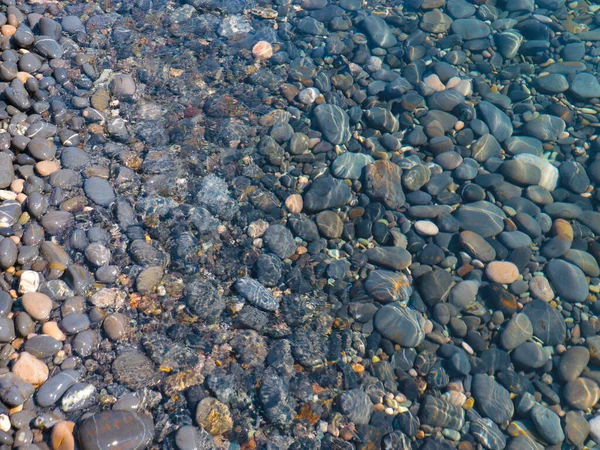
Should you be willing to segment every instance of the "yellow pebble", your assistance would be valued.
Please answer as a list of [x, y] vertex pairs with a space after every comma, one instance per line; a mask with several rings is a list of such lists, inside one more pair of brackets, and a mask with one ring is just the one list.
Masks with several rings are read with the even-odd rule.
[[375, 364], [380, 362], [382, 360], [377, 356], [373, 356], [372, 359], [372, 363]]
[[465, 410], [469, 410], [473, 408], [475, 401], [473, 397], [469, 397], [462, 406], [463, 409]]

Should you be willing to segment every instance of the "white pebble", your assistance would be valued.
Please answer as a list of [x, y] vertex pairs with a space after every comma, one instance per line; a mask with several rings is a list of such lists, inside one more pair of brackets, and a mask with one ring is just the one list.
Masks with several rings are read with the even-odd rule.
[[18, 290], [20, 294], [31, 292], [36, 292], [39, 286], [40, 282], [39, 274], [37, 272], [29, 270], [24, 270], [20, 277], [19, 287]]
[[10, 418], [5, 414], [0, 414], [0, 430], [7, 432], [11, 429], [11, 425]]
[[439, 232], [439, 228], [433, 222], [425, 220], [419, 220], [414, 223], [414, 227], [417, 232], [422, 235], [431, 236], [436, 236]]
[[426, 86], [430, 87], [432, 89], [437, 92], [444, 91], [446, 88], [439, 78], [436, 74], [432, 74], [423, 80]]

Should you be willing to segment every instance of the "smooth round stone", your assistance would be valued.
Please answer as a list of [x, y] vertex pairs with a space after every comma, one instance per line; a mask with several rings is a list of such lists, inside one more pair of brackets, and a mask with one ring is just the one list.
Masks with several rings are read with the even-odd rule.
[[19, 70], [24, 72], [31, 73], [35, 72], [40, 69], [42, 63], [40, 59], [36, 54], [32, 53], [27, 53], [22, 55], [20, 59], [18, 64]]
[[102, 178], [94, 177], [85, 180], [83, 186], [86, 196], [92, 200], [95, 203], [102, 206], [108, 206], [116, 200], [116, 196], [112, 187], [108, 181]]
[[496, 257], [496, 252], [493, 246], [488, 243], [483, 237], [472, 231], [467, 230], [460, 233], [459, 239], [462, 246], [471, 256], [484, 262], [488, 262], [493, 261]]
[[297, 247], [292, 234], [285, 226], [278, 224], [269, 227], [263, 237], [264, 242], [267, 248], [283, 260], [292, 256], [296, 251], [296, 247]]
[[431, 307], [432, 307], [441, 301], [445, 301], [455, 283], [454, 282], [451, 274], [447, 271], [438, 269], [426, 273], [419, 278], [419, 291], [425, 303]]
[[333, 175], [338, 178], [357, 180], [361, 177], [363, 168], [367, 165], [372, 163], [375, 161], [371, 156], [360, 153], [356, 153], [346, 152], [336, 158], [331, 165]]
[[74, 354], [80, 357], [84, 358], [90, 356], [94, 350], [96, 350], [98, 346], [98, 338], [97, 333], [91, 330], [84, 330], [77, 333], [75, 337], [72, 341], [72, 349]]
[[0, 151], [0, 189], [4, 189], [10, 186], [14, 179], [15, 175], [12, 159], [9, 154]]
[[37, 387], [41, 386], [48, 379], [49, 371], [48, 367], [43, 362], [26, 352], [21, 352], [17, 360], [12, 367], [12, 372], [17, 375], [20, 379]]
[[400, 247], [376, 247], [364, 251], [368, 258], [369, 263], [399, 271], [406, 269], [412, 264], [412, 256], [408, 251]]
[[545, 206], [543, 210], [546, 214], [553, 218], [560, 218], [568, 220], [573, 219], [577, 219], [581, 217], [583, 212], [581, 207], [576, 204], [564, 202], [555, 202]]
[[545, 114], [543, 114], [526, 123], [523, 129], [527, 134], [531, 136], [546, 142], [549, 141], [555, 141], [565, 131], [566, 125], [564, 120], [558, 117]]
[[396, 38], [387, 24], [382, 18], [372, 15], [368, 15], [360, 24], [360, 26], [376, 47], [385, 48], [393, 47], [397, 42]]
[[30, 292], [24, 294], [22, 297], [22, 305], [26, 312], [33, 318], [37, 320], [48, 320], [52, 307], [52, 300], [45, 294], [38, 292]]
[[559, 373], [562, 379], [568, 382], [573, 381], [579, 377], [590, 361], [590, 353], [587, 348], [580, 346], [576, 346], [568, 349], [566, 352], [562, 354], [558, 368]]
[[5, 317], [0, 317], [0, 342], [5, 343], [12, 342], [15, 338], [15, 326], [13, 320]]
[[8, 228], [14, 225], [18, 220], [22, 212], [20, 203], [12, 200], [4, 200], [0, 206], [0, 228]]
[[67, 315], [62, 319], [60, 323], [61, 327], [67, 335], [72, 335], [88, 329], [90, 325], [89, 317], [85, 314], [81, 313], [73, 313]]
[[76, 147], [66, 147], [62, 150], [60, 159], [63, 167], [66, 168], [76, 170], [90, 165], [91, 161], [89, 155], [84, 151]]
[[584, 72], [579, 72], [574, 78], [570, 85], [569, 92], [579, 99], [582, 100], [587, 100], [600, 97], [600, 84], [597, 79], [597, 77], [590, 73]]
[[497, 283], [506, 284], [510, 284], [517, 280], [519, 273], [517, 266], [510, 262], [506, 261], [491, 261], [486, 267], [486, 276], [492, 281]]
[[540, 92], [550, 94], [556, 94], [564, 92], [569, 89], [569, 84], [565, 76], [560, 74], [549, 74], [545, 76], [537, 77], [534, 84], [535, 86]]
[[517, 55], [523, 41], [523, 37], [517, 30], [511, 29], [495, 35], [494, 40], [499, 51], [505, 58], [510, 59], [514, 58]]
[[88, 245], [85, 249], [85, 254], [88, 261], [93, 265], [97, 267], [105, 266], [110, 263], [111, 255], [110, 250], [103, 245], [99, 243], [95, 242]]
[[525, 342], [511, 352], [511, 358], [516, 367], [523, 368], [527, 370], [534, 369], [538, 369], [544, 366], [548, 360], [548, 354], [538, 345], [532, 342]]
[[561, 184], [566, 188], [578, 194], [585, 192], [590, 184], [590, 181], [584, 167], [579, 163], [572, 161], [566, 161], [560, 165], [559, 169]]
[[530, 137], [524, 136], [512, 136], [504, 141], [503, 145], [508, 153], [514, 156], [524, 153], [531, 154], [535, 156], [541, 157], [543, 152], [543, 146], [542, 142], [538, 139]]
[[418, 220], [413, 225], [415, 229], [420, 235], [429, 236], [436, 236], [439, 232], [439, 228], [433, 222], [424, 220]]
[[373, 410], [373, 404], [367, 394], [363, 391], [359, 389], [350, 389], [341, 394], [340, 399], [340, 407], [344, 415], [347, 417], [353, 422], [357, 424], [365, 425], [369, 423]]
[[525, 314], [519, 313], [512, 317], [501, 333], [499, 338], [500, 340], [500, 345], [507, 350], [513, 350], [533, 337], [533, 328], [530, 320]]
[[44, 229], [47, 233], [54, 236], [59, 235], [66, 231], [73, 223], [73, 215], [66, 211], [53, 210], [55, 211], [48, 211], [41, 219], [40, 223]]
[[103, 328], [106, 333], [110, 339], [115, 340], [119, 340], [123, 338], [126, 334], [129, 327], [129, 321], [123, 314], [119, 313], [113, 313], [107, 317], [103, 322]]
[[447, 112], [451, 112], [456, 106], [465, 103], [465, 97], [459, 92], [455, 90], [446, 90], [444, 91], [436, 92], [431, 96], [427, 98], [428, 105], [430, 109], [435, 110], [439, 110]]
[[554, 292], [551, 287], [548, 281], [545, 277], [541, 276], [534, 276], [529, 282], [529, 288], [533, 297], [547, 303], [554, 299]]
[[551, 410], [539, 404], [535, 404], [531, 411], [531, 418], [537, 430], [545, 441], [553, 445], [564, 441], [565, 437], [561, 424], [561, 420], [557, 414]]
[[588, 284], [585, 275], [581, 269], [574, 265], [562, 260], [555, 259], [551, 261], [546, 265], [545, 272], [558, 295], [564, 300], [573, 303], [585, 301], [589, 293]]
[[537, 185], [541, 180], [541, 170], [537, 167], [533, 165], [525, 163], [519, 160], [510, 160], [504, 162], [501, 166], [501, 173], [510, 181], [519, 185]]
[[492, 378], [485, 374], [477, 374], [473, 376], [472, 389], [475, 400], [475, 407], [484, 417], [488, 417], [496, 423], [501, 424], [510, 420], [514, 413], [514, 406], [511, 398], [509, 392]]
[[593, 211], [586, 210], [582, 212], [578, 219], [581, 222], [592, 230], [596, 235], [600, 235], [600, 213]]
[[436, 164], [438, 164], [446, 170], [453, 170], [460, 166], [463, 161], [462, 157], [459, 153], [452, 151], [447, 151], [436, 156], [434, 160]]
[[96, 394], [97, 392], [96, 387], [88, 383], [76, 383], [68, 389], [61, 399], [61, 409], [65, 412], [71, 412], [86, 409], [96, 402]]
[[350, 139], [351, 135], [350, 130], [350, 122], [348, 114], [338, 106], [329, 104], [321, 104], [316, 107], [313, 112], [315, 121], [317, 126], [327, 141], [334, 145], [346, 144]]
[[235, 284], [237, 291], [252, 305], [267, 311], [274, 311], [279, 308], [279, 304], [271, 292], [257, 281], [250, 278], [241, 278]]
[[463, 310], [467, 306], [475, 301], [478, 291], [479, 287], [479, 283], [475, 281], [471, 280], [465, 280], [467, 281], [462, 281], [455, 285], [450, 292], [449, 298], [449, 302], [460, 310]]
[[[315, 212], [342, 207], [352, 199], [352, 192], [349, 186], [342, 180], [338, 180], [328, 176], [322, 176], [313, 181], [308, 190], [304, 196], [304, 206], [307, 212]], [[376, 164], [372, 164], [366, 167], [371, 167]]]
[[531, 238], [526, 234], [519, 231], [514, 231], [508, 232], [504, 231], [498, 236], [498, 240], [507, 248], [512, 250], [520, 248], [529, 247], [532, 243]]
[[407, 301], [413, 290], [410, 282], [404, 274], [385, 270], [376, 270], [371, 272], [365, 283], [365, 288], [369, 294], [382, 303], [388, 303], [398, 301]]
[[76, 370], [69, 369], [52, 376], [38, 390], [36, 394], [36, 403], [42, 407], [46, 407], [55, 404], [68, 389], [77, 382], [80, 376]]
[[419, 312], [411, 308], [396, 304], [384, 305], [375, 315], [374, 324], [377, 331], [387, 339], [406, 348], [410, 348], [418, 346], [423, 340], [425, 336], [424, 330], [425, 320]]
[[460, 408], [446, 401], [442, 398], [437, 398], [431, 395], [426, 395], [423, 400], [419, 416], [421, 423], [434, 427], [444, 428], [446, 430], [457, 430], [462, 428], [464, 424], [464, 411]]
[[78, 429], [78, 441], [82, 450], [105, 450], [109, 448], [119, 448], [135, 450], [141, 450], [146, 448], [150, 443], [154, 436], [154, 425], [150, 416], [140, 415], [134, 412], [128, 411], [106, 411], [94, 415], [85, 420]]
[[73, 33], [84, 30], [84, 26], [80, 18], [76, 16], [70, 15], [72, 16], [66, 16], [62, 18], [61, 23], [63, 29], [68, 33]]
[[[597, 415], [590, 419], [588, 423], [590, 431], [590, 437], [596, 442], [600, 442], [600, 415]], [[595, 31], [599, 31], [600, 29], [595, 29], [597, 30], [592, 30]]]
[[478, 106], [479, 110], [483, 117], [483, 119], [488, 126], [492, 135], [493, 135], [498, 142], [503, 142], [511, 136], [513, 132], [513, 127], [510, 118], [502, 111], [493, 104], [487, 101], [481, 101]]
[[559, 170], [551, 164], [548, 160], [528, 153], [522, 153], [515, 156], [515, 160], [531, 165], [536, 166], [541, 172], [541, 177], [538, 185], [546, 189], [551, 192], [556, 188], [559, 177]]
[[566, 340], [566, 325], [564, 317], [554, 308], [550, 305], [540, 300], [534, 300], [523, 308], [523, 312], [530, 320], [532, 324], [534, 336], [540, 339], [545, 345], [554, 346], [561, 344]]
[[395, 164], [387, 160], [379, 160], [372, 164], [366, 166], [365, 181], [366, 193], [373, 198], [382, 200], [388, 208], [397, 209], [403, 206], [405, 202], [405, 195], [403, 191], [401, 182], [402, 176], [402, 170]]
[[[276, 255], [270, 254], [264, 254], [259, 256], [256, 262], [256, 272], [258, 280], [265, 286], [276, 286], [282, 274], [282, 262]], [[204, 306], [203, 304], [198, 306]]]
[[45, 36], [40, 36], [35, 38], [35, 47], [38, 52], [43, 56], [50, 59], [55, 59], [60, 58], [63, 54], [63, 49], [61, 45], [53, 39], [49, 37]]
[[49, 357], [54, 355], [62, 348], [62, 344], [58, 341], [52, 337], [44, 335], [40, 335], [32, 337], [26, 340], [24, 347], [25, 351], [26, 351], [36, 357], [41, 359]]
[[422, 30], [431, 33], [444, 33], [449, 30], [451, 25], [453, 21], [450, 17], [439, 10], [433, 10], [425, 13], [421, 19], [420, 25], [419, 25]]
[[577, 448], [583, 448], [584, 444], [588, 437], [590, 431], [590, 427], [582, 411], [568, 411], [565, 417], [565, 421], [564, 432], [566, 436], [567, 443], [574, 445]]
[[452, 24], [452, 32], [460, 35], [463, 40], [483, 39], [489, 36], [491, 32], [490, 27], [484, 22], [480, 20], [472, 18], [468, 18], [466, 19], [457, 19]]
[[525, 191], [525, 197], [535, 203], [539, 205], [546, 205], [552, 203], [554, 200], [552, 196], [548, 190], [540, 186], [528, 186]]
[[316, 216], [315, 220], [319, 231], [322, 236], [328, 239], [336, 239], [341, 237], [343, 230], [343, 223], [339, 215], [332, 211], [323, 211]]
[[110, 88], [112, 93], [117, 96], [122, 95], [131, 95], [135, 94], [136, 88], [135, 82], [130, 74], [116, 74], [110, 84]]
[[18, 253], [18, 249], [16, 245], [12, 239], [8, 238], [4, 238], [0, 243], [0, 267], [6, 269], [14, 265], [17, 260]]
[[155, 380], [155, 370], [153, 362], [143, 354], [137, 351], [131, 351], [120, 354], [113, 362], [112, 369], [117, 381], [130, 389], [141, 389], [150, 385]]
[[572, 408], [585, 411], [592, 408], [597, 403], [600, 398], [600, 388], [596, 382], [588, 378], [580, 377], [566, 384], [563, 390], [563, 397], [567, 404]]
[[216, 450], [216, 445], [211, 435], [206, 431], [190, 425], [186, 425], [179, 428], [175, 437], [175, 442], [179, 450]]
[[591, 277], [596, 277], [600, 276], [600, 268], [595, 258], [590, 253], [581, 250], [569, 249], [563, 256], [564, 259], [580, 268], [585, 274]]
[[469, 204], [460, 206], [453, 215], [459, 222], [460, 227], [464, 230], [468, 230], [473, 232], [484, 238], [495, 236], [504, 230], [504, 220], [506, 216], [504, 212], [497, 206], [489, 202], [484, 201], [480, 201]]

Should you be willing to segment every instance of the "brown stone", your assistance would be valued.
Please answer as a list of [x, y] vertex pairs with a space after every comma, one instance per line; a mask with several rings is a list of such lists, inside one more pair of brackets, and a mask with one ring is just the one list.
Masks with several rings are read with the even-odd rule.
[[288, 210], [291, 214], [297, 214], [301, 212], [303, 207], [303, 197], [298, 194], [293, 194], [287, 197], [285, 201], [285, 205]]
[[74, 426], [75, 426], [74, 422], [68, 421], [61, 421], [56, 423], [52, 429], [51, 440], [52, 450], [74, 450], [75, 446], [75, 442], [73, 434]]
[[487, 265], [486, 270], [486, 275], [491, 281], [502, 284], [510, 284], [517, 280], [519, 276], [519, 271], [516, 265], [511, 262], [505, 261], [492, 261]]
[[43, 177], [48, 176], [60, 169], [60, 165], [58, 161], [41, 161], [35, 164], [35, 168], [38, 174]]
[[22, 352], [13, 366], [12, 371], [15, 374], [24, 381], [33, 384], [36, 388], [42, 385], [48, 378], [49, 370], [45, 363], [26, 352]]
[[28, 292], [23, 295], [22, 300], [23, 307], [28, 314], [33, 318], [37, 320], [48, 320], [52, 307], [52, 300], [45, 294], [37, 292]]

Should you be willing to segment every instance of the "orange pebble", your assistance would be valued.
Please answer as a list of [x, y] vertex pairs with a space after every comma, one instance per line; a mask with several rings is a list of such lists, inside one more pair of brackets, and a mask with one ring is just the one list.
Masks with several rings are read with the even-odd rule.
[[10, 37], [14, 35], [16, 31], [16, 29], [14, 26], [10, 25], [3, 25], [0, 30], [3, 36], [8, 36]]
[[270, 59], [273, 55], [273, 50], [272, 45], [268, 42], [264, 41], [260, 41], [253, 46], [252, 52], [254, 57], [260, 59]]
[[74, 422], [68, 421], [60, 421], [53, 426], [51, 437], [51, 445], [53, 450], [73, 450], [75, 447], [75, 443], [73, 434], [74, 426], [75, 426]]

